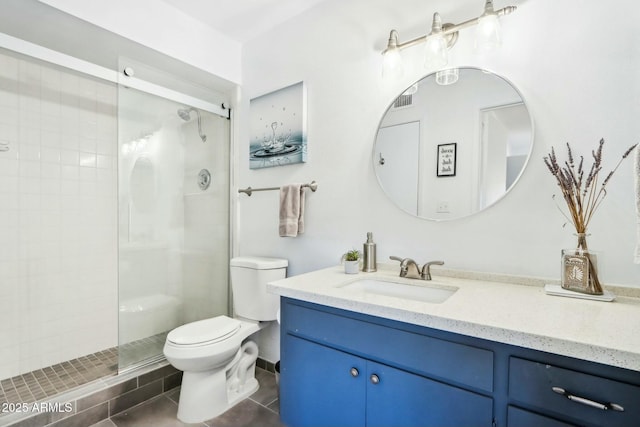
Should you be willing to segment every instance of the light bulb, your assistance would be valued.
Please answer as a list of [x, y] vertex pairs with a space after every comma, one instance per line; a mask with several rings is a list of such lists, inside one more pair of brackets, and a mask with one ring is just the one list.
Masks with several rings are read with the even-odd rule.
[[440, 34], [436, 34], [427, 36], [425, 51], [425, 62], [424, 64], [425, 68], [436, 69], [443, 67], [448, 63], [448, 53], [447, 44], [444, 36]]
[[497, 15], [493, 14], [489, 14], [481, 17], [478, 22], [476, 37], [476, 49], [485, 51], [492, 50], [500, 47], [502, 40], [501, 41], [500, 23]]
[[394, 78], [402, 76], [403, 72], [403, 61], [398, 48], [393, 48], [386, 51], [383, 56], [383, 78]]

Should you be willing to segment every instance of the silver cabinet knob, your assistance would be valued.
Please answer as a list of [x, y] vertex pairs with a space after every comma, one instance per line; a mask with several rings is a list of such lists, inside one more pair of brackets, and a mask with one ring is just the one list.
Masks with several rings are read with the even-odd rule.
[[357, 368], [353, 367], [350, 369], [350, 373], [352, 377], [357, 377], [359, 376], [359, 372]]
[[374, 384], [378, 384], [380, 381], [379, 377], [375, 374], [372, 374], [370, 378], [371, 383]]

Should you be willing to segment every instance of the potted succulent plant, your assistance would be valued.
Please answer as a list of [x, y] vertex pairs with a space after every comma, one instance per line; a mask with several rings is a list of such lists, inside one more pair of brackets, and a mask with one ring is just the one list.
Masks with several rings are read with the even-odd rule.
[[352, 249], [344, 254], [342, 257], [342, 261], [344, 264], [346, 274], [356, 274], [359, 272], [360, 260], [361, 255], [359, 251], [355, 249]]

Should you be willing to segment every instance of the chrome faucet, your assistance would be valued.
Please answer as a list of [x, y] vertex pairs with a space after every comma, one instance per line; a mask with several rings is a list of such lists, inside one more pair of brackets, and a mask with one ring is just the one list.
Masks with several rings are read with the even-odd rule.
[[424, 280], [432, 280], [430, 269], [431, 265], [444, 265], [444, 261], [432, 261], [424, 264], [421, 271], [421, 278]]
[[[390, 259], [395, 260], [400, 262], [400, 277], [406, 278], [412, 273], [415, 278], [420, 278], [423, 280], [432, 280], [430, 269], [431, 265], [442, 265], [445, 263], [442, 261], [433, 261], [425, 263], [421, 270], [418, 265], [413, 259], [409, 258], [402, 258], [395, 256], [390, 256]], [[411, 267], [413, 267], [413, 271], [409, 271]]]
[[406, 276], [411, 274], [409, 274], [409, 270], [412, 266], [413, 267], [412, 274], [413, 272], [416, 277], [420, 275], [420, 268], [416, 262], [412, 259], [408, 258], [405, 258], [401, 260], [400, 269], [401, 267], [400, 276], [401, 277], [408, 277]]

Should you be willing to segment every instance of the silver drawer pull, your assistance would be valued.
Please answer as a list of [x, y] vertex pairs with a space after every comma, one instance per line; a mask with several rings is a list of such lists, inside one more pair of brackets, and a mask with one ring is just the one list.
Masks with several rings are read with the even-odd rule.
[[377, 374], [372, 374], [370, 378], [371, 383], [374, 384], [379, 384], [380, 380]]
[[359, 372], [357, 368], [353, 367], [350, 369], [350, 373], [352, 377], [357, 377], [359, 376]]
[[610, 410], [622, 412], [624, 411], [624, 408], [620, 405], [613, 403], [601, 403], [585, 398], [573, 395], [562, 388], [558, 387], [551, 387], [554, 392], [562, 395], [568, 399], [575, 402], [592, 407], [603, 410]]

